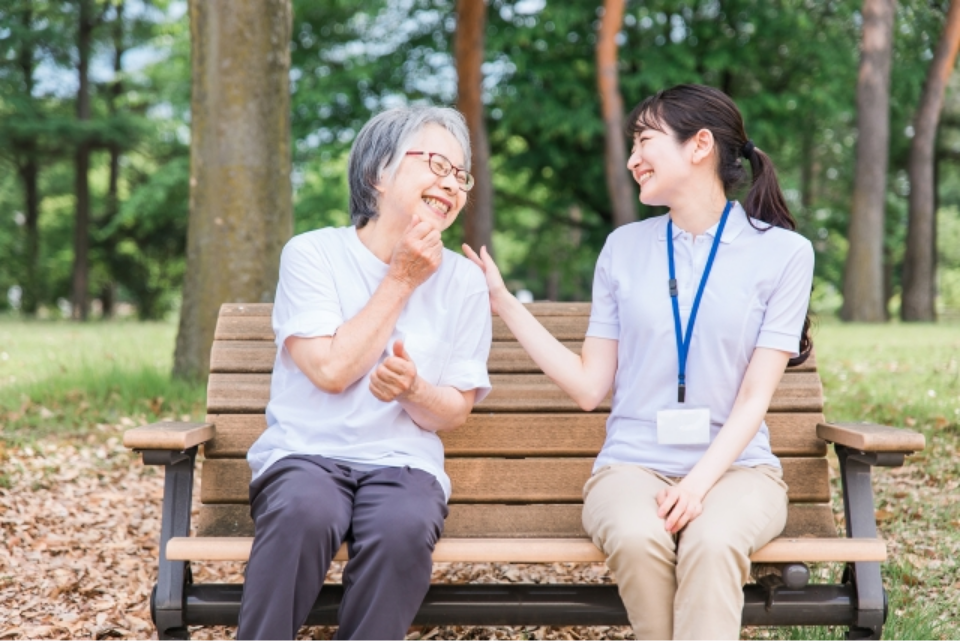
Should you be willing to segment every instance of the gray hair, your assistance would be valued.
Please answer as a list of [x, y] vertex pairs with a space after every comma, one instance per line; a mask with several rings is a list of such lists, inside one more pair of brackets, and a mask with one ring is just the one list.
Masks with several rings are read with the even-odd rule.
[[465, 157], [466, 169], [470, 169], [471, 149], [468, 129], [463, 115], [454, 109], [446, 107], [424, 106], [406, 106], [383, 111], [366, 123], [353, 143], [348, 160], [348, 180], [350, 195], [349, 209], [352, 223], [360, 228], [378, 215], [379, 192], [374, 187], [384, 179], [393, 177], [406, 153], [413, 146], [413, 139], [427, 124], [437, 124], [448, 130], [460, 144]]

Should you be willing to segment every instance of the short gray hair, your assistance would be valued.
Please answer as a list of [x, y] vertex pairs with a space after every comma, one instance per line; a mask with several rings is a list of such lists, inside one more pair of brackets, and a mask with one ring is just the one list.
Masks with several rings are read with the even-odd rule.
[[379, 192], [375, 188], [385, 177], [392, 178], [404, 156], [413, 144], [413, 137], [428, 124], [437, 124], [448, 130], [461, 145], [465, 157], [466, 169], [470, 170], [471, 152], [469, 133], [465, 119], [461, 113], [452, 108], [429, 106], [406, 106], [382, 111], [365, 124], [352, 145], [348, 162], [349, 205], [351, 220], [359, 229], [378, 215]]

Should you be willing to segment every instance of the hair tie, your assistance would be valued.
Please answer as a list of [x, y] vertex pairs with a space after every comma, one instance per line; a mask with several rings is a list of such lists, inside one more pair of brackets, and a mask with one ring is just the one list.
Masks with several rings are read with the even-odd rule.
[[748, 140], [741, 148], [741, 156], [749, 160], [752, 156], [756, 148], [752, 140]]

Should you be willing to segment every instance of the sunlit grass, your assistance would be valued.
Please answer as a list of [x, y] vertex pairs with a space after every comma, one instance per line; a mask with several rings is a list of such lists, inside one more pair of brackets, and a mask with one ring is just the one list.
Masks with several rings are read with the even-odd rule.
[[164, 417], [199, 417], [203, 414], [204, 386], [172, 380], [170, 374], [176, 327], [169, 323], [102, 322], [83, 325], [65, 322], [26, 323], [7, 320], [0, 323], [0, 434], [5, 440], [26, 441], [55, 433], [73, 435], [95, 433], [98, 425], [151, 421]]

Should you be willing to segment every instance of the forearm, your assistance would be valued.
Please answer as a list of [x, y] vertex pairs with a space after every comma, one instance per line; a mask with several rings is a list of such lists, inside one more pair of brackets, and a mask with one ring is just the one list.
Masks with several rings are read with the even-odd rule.
[[615, 363], [610, 367], [589, 368], [586, 349], [582, 355], [575, 354], [559, 341], [513, 296], [507, 292], [497, 299], [498, 313], [516, 337], [520, 344], [546, 375], [550, 378], [583, 409], [589, 411], [595, 408], [603, 399], [612, 384], [612, 376], [601, 370], [615, 370]]
[[701, 459], [681, 482], [685, 486], [701, 498], [705, 496], [719, 479], [734, 463], [757, 433], [764, 417], [768, 404], [758, 397], [736, 403], [724, 425]]
[[464, 392], [449, 386], [434, 386], [418, 376], [409, 393], [397, 400], [418, 426], [432, 432], [455, 428], [464, 423], [473, 407], [475, 390]]
[[383, 280], [362, 310], [339, 327], [335, 335], [329, 341], [313, 343], [307, 354], [306, 367], [301, 367], [314, 384], [325, 391], [338, 393], [361, 378], [373, 368], [381, 357], [398, 319], [411, 294], [413, 289], [388, 277]]

